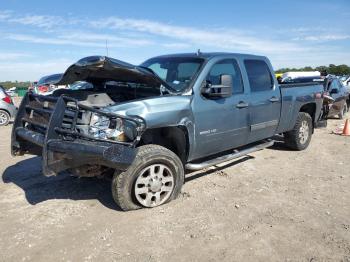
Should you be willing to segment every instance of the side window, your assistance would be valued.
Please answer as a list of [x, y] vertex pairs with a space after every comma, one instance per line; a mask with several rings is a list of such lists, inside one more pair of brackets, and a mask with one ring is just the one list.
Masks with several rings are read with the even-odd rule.
[[251, 92], [266, 91], [271, 90], [273, 87], [273, 78], [272, 78], [270, 70], [268, 66], [264, 61], [260, 60], [245, 60], [244, 63], [246, 68], [250, 86]]
[[232, 76], [233, 88], [233, 94], [242, 93], [244, 91], [241, 73], [238, 65], [236, 61], [237, 60], [230, 59], [226, 59], [224, 60], [217, 62], [219, 63], [214, 64], [209, 73], [207, 77], [206, 81], [213, 85], [219, 85], [220, 83], [220, 76], [223, 75], [230, 75]]

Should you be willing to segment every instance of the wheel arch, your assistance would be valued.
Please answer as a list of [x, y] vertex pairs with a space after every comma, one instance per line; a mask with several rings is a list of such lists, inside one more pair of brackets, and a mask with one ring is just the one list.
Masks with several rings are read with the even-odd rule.
[[310, 115], [312, 119], [313, 128], [313, 130], [315, 125], [316, 119], [315, 120], [316, 116], [316, 103], [306, 103], [308, 104], [304, 104], [299, 110], [299, 112], [303, 112], [306, 113]]
[[9, 113], [10, 119], [12, 117], [10, 112], [6, 109], [2, 108], [0, 108], [0, 111], [5, 111], [8, 115]]
[[150, 144], [154, 144], [162, 146], [168, 149], [173, 152], [179, 157], [183, 164], [186, 164], [189, 154], [190, 146], [189, 137], [189, 133], [186, 127], [187, 126], [180, 125], [176, 126], [173, 126], [156, 128], [152, 128], [147, 130], [142, 134], [139, 146], [144, 145]]

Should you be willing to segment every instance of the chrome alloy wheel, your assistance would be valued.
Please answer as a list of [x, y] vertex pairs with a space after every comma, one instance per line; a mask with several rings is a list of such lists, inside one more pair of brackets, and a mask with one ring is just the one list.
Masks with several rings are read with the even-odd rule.
[[301, 144], [305, 144], [307, 141], [309, 137], [309, 129], [310, 129], [307, 121], [302, 121], [301, 128], [300, 126], [299, 132], [299, 136], [300, 142]]
[[136, 200], [142, 205], [146, 207], [153, 207], [158, 206], [162, 204], [168, 200], [172, 193], [174, 189], [175, 182], [174, 181], [174, 176], [172, 172], [168, 167], [163, 164], [153, 164], [143, 169], [140, 174], [136, 180], [134, 188]]

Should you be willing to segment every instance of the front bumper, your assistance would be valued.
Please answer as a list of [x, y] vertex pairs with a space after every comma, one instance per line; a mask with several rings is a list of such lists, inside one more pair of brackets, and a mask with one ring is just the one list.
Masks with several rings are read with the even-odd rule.
[[[12, 135], [11, 148], [12, 156], [27, 154], [41, 155], [43, 159], [42, 164], [43, 174], [47, 176], [55, 175], [61, 171], [86, 165], [100, 165], [124, 171], [131, 165], [136, 155], [135, 142], [113, 142], [102, 140], [97, 140], [77, 132], [75, 127], [77, 122], [80, 106], [76, 105], [76, 111], [70, 111], [72, 106], [66, 104], [72, 99], [61, 97], [55, 99], [29, 94], [23, 99], [13, 126]], [[41, 102], [55, 102], [54, 107], [40, 108]], [[63, 125], [68, 113], [71, 115], [72, 119], [69, 127]], [[92, 108], [85, 107], [84, 110], [93, 110], [102, 114], [108, 114]], [[33, 112], [39, 115], [35, 118], [31, 118]], [[45, 121], [44, 114], [48, 115], [47, 116]]]
[[20, 139], [24, 140], [41, 149], [43, 159], [42, 164], [43, 174], [46, 176], [52, 176], [66, 169], [79, 167], [85, 165], [100, 165], [124, 171], [131, 165], [136, 155], [136, 148], [125, 146], [126, 145], [115, 144], [77, 139], [73, 141], [66, 141], [59, 139], [53, 139], [45, 142], [45, 137], [41, 135], [21, 127], [16, 128], [16, 134]]

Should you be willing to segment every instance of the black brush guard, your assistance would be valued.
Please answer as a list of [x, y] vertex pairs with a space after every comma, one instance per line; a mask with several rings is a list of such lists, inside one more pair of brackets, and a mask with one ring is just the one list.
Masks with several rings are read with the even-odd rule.
[[[61, 171], [71, 168], [79, 167], [88, 164], [101, 165], [121, 170], [126, 170], [134, 160], [136, 153], [135, 147], [145, 127], [143, 119], [138, 117], [128, 117], [102, 111], [94, 108], [79, 104], [77, 100], [65, 96], [57, 97], [37, 95], [29, 92], [24, 97], [19, 108], [18, 113], [13, 126], [11, 144], [11, 154], [15, 156], [26, 154], [30, 154], [42, 156], [43, 174], [47, 176], [55, 175]], [[106, 116], [110, 118], [120, 118], [135, 123], [137, 135], [133, 142], [119, 142], [95, 138], [80, 132], [76, 128], [79, 117], [82, 111], [87, 111]]]

